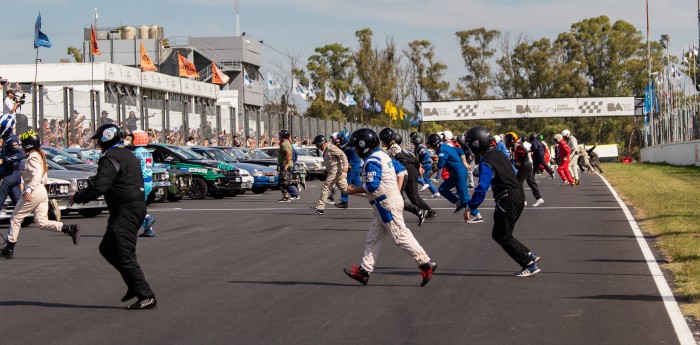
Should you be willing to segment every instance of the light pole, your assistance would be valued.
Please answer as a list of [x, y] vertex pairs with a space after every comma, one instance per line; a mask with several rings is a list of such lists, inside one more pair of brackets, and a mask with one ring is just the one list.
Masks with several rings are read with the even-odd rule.
[[672, 89], [670, 81], [670, 64], [669, 51], [670, 39], [671, 41], [670, 35], [666, 34], [662, 34], [660, 41], [666, 50], [666, 74], [665, 72], [668, 94], [665, 100], [666, 108], [666, 114], [670, 113], [672, 107], [672, 103], [671, 99], [672, 95]]

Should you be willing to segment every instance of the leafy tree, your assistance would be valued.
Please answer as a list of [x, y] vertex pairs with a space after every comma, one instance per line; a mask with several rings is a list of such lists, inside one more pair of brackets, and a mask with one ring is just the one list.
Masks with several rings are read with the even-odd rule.
[[489, 91], [493, 85], [493, 79], [491, 73], [490, 60], [494, 55], [496, 50], [492, 47], [492, 43], [501, 33], [497, 30], [487, 30], [483, 28], [455, 32], [461, 48], [461, 54], [467, 70], [467, 74], [460, 78], [462, 85], [457, 85], [457, 89], [452, 94], [453, 98], [458, 97], [462, 99], [485, 99], [489, 98]]
[[[395, 43], [390, 37], [385, 44], [385, 48], [381, 49], [374, 47], [372, 42], [373, 32], [368, 28], [356, 31], [355, 35], [358, 39], [359, 47], [355, 53], [354, 57], [358, 78], [367, 90], [370, 98], [382, 104], [391, 99], [397, 87], [396, 67], [399, 63], [399, 57], [396, 53], [397, 48]], [[372, 113], [367, 115], [367, 119], [369, 123], [377, 125], [384, 125], [389, 122], [388, 117], [384, 113], [378, 114]], [[360, 121], [365, 122], [365, 114], [361, 111]]]
[[338, 120], [353, 119], [356, 115], [353, 111], [360, 113], [352, 107], [346, 107], [334, 102], [328, 102], [323, 98], [324, 87], [327, 83], [337, 94], [340, 89], [344, 92], [348, 91], [354, 94], [358, 94], [362, 91], [359, 85], [354, 85], [355, 75], [353, 56], [349, 48], [345, 47], [337, 43], [335, 43], [316, 48], [315, 53], [308, 58], [307, 69], [313, 82], [318, 97], [312, 103], [307, 112], [308, 116], [317, 118]]
[[75, 61], [75, 62], [79, 63], [83, 62], [83, 58], [82, 51], [75, 47], [71, 46], [70, 45], [67, 49], [67, 54], [72, 56]]

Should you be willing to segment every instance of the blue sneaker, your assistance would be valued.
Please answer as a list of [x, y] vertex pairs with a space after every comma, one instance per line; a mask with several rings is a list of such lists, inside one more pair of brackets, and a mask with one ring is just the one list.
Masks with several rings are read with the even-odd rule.
[[537, 254], [533, 252], [529, 252], [528, 254], [531, 260], [535, 263], [539, 263], [539, 262], [541, 259], [541, 257], [537, 255]]
[[538, 266], [535, 262], [531, 262], [531, 263], [520, 271], [515, 273], [514, 276], [519, 277], [526, 277], [531, 276], [540, 272], [541, 271]]
[[156, 217], [151, 215], [146, 215], [144, 222], [142, 226], [146, 231], [150, 230], [155, 222], [156, 221]]

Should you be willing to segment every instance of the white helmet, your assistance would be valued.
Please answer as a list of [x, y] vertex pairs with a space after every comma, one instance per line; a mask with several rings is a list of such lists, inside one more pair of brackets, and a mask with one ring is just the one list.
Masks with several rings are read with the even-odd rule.
[[493, 139], [496, 143], [501, 142], [502, 139], [500, 135], [495, 135], [494, 134]]
[[453, 140], [454, 138], [454, 136], [452, 132], [448, 130], [447, 130], [443, 132], [444, 139], [447, 140]]
[[567, 129], [566, 129], [561, 132], [561, 136], [568, 138], [570, 135], [571, 134], [569, 130]]
[[435, 133], [440, 137], [441, 141], [444, 141], [445, 139], [444, 132], [440, 131], [442, 132], [439, 132]]
[[554, 137], [554, 139], [558, 141], [562, 140], [562, 138], [563, 138], [561, 134], [556, 134]]

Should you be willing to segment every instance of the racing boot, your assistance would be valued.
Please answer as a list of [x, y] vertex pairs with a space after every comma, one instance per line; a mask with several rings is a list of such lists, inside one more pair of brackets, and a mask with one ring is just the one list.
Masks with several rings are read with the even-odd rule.
[[348, 208], [348, 203], [346, 202], [342, 202], [334, 205], [337, 206], [335, 207], [346, 209]]
[[12, 259], [13, 257], [13, 255], [15, 243], [9, 242], [8, 241], [6, 245], [0, 252], [0, 256], [4, 256], [7, 259]]
[[137, 297], [135, 293], [130, 289], [128, 289], [128, 290], [124, 296], [123, 296], [121, 300], [122, 302], [126, 302], [136, 297]]
[[426, 216], [426, 220], [427, 219], [435, 218], [436, 217], [436, 213], [435, 211], [431, 209], [432, 210], [428, 210], [428, 212]]
[[434, 261], [430, 261], [428, 262], [423, 264], [418, 267], [421, 269], [421, 273], [422, 277], [421, 287], [425, 286], [431, 279], [435, 270], [437, 269], [437, 265]]
[[157, 308], [157, 301], [154, 295], [150, 297], [139, 298], [135, 303], [134, 303], [126, 307], [127, 310], [136, 310], [153, 309]]
[[354, 264], [353, 264], [351, 268], [344, 268], [343, 271], [351, 278], [359, 282], [363, 285], [367, 285], [369, 277], [370, 274], [365, 269]]
[[423, 224], [426, 219], [428, 211], [423, 209], [421, 209], [418, 213], [418, 219], [419, 217], [418, 223], [419, 228], [422, 224]]
[[75, 245], [79, 244], [80, 237], [79, 230], [79, 225], [75, 224], [67, 224], [69, 225], [64, 224], [62, 227], [61, 231], [65, 234], [71, 236], [72, 240]]

